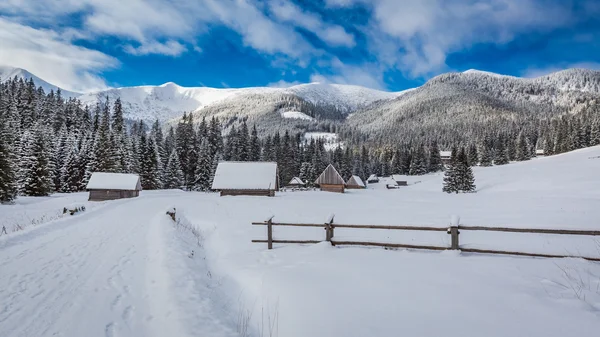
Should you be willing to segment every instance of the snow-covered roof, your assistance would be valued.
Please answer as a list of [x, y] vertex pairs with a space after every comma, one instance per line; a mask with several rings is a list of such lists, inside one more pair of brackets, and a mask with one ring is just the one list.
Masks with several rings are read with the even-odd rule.
[[441, 157], [449, 157], [447, 158], [451, 157], [452, 152], [450, 151], [441, 151], [439, 152]]
[[302, 185], [306, 184], [298, 177], [295, 177], [293, 178], [292, 178], [288, 184], [289, 185]]
[[345, 185], [345, 183], [343, 179], [336, 169], [332, 166], [334, 165], [329, 164], [326, 168], [321, 174], [315, 182], [315, 184], [322, 185], [322, 184], [329, 185]]
[[542, 155], [544, 154], [544, 150], [542, 149], [537, 149], [536, 151], [536, 155]]
[[360, 176], [354, 175], [348, 180], [347, 185], [350, 186], [356, 186], [365, 187], [365, 185], [361, 178], [359, 177]]
[[368, 177], [367, 181], [379, 180], [379, 179], [376, 174], [372, 174]]
[[98, 172], [94, 172], [91, 176], [87, 185], [86, 189], [89, 190], [99, 189], [104, 190], [142, 190], [139, 176], [135, 174], [113, 173]]
[[404, 175], [392, 175], [392, 180], [397, 181], [407, 181], [407, 177]]
[[277, 190], [277, 164], [273, 162], [219, 162], [212, 185], [212, 190], [226, 190], [230, 189], [239, 190]]

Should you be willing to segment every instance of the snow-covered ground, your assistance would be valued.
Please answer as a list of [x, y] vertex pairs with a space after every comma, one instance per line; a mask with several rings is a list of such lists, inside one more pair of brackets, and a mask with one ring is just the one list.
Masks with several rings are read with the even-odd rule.
[[[313, 245], [277, 245], [268, 251], [265, 244], [253, 244], [250, 239], [266, 239], [266, 227], [249, 225], [272, 216], [279, 222], [323, 222], [333, 213], [336, 223], [447, 226], [451, 215], [460, 215], [462, 224], [492, 226], [599, 229], [600, 209], [600, 146], [557, 156], [497, 167], [475, 169], [478, 193], [451, 195], [441, 192], [442, 174], [419, 177], [420, 182], [395, 190], [374, 187], [338, 194], [315, 191], [279, 192], [276, 197], [220, 197], [215, 193], [187, 193], [175, 191], [143, 192], [140, 198], [100, 203], [88, 212], [41, 225], [21, 235], [0, 236], [0, 336], [397, 336], [596, 336], [600, 328], [600, 264], [578, 259], [549, 259], [418, 251], [372, 249], [353, 247], [332, 247], [324, 243]], [[463, 231], [460, 236], [461, 246], [600, 257], [600, 240], [585, 237], [473, 232]], [[413, 244], [449, 245], [449, 234], [336, 229], [334, 239], [373, 240]], [[274, 227], [275, 239], [324, 239], [323, 228]], [[40, 210], [45, 202], [85, 202], [85, 194], [55, 196], [29, 206]], [[176, 207], [180, 225], [175, 226], [164, 213], [170, 207]], [[14, 206], [0, 206], [0, 219]], [[198, 231], [197, 237], [191, 234], [186, 225]]]
[[324, 132], [308, 132], [304, 134], [304, 140], [309, 141], [312, 139], [321, 139], [325, 140], [325, 146], [324, 144], [325, 149], [329, 151], [337, 148], [338, 147], [343, 147], [343, 142], [340, 141], [336, 133]]

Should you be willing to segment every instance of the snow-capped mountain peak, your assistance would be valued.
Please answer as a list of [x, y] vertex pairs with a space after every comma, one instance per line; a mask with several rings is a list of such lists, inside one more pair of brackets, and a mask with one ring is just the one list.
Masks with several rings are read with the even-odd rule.
[[[15, 77], [24, 79], [25, 80], [33, 79], [36, 87], [42, 87], [46, 93], [52, 90], [57, 91], [59, 87], [44, 80], [24, 69], [16, 67], [6, 66], [0, 66], [0, 81], [4, 81]], [[76, 97], [82, 94], [79, 93], [65, 90], [61, 88], [60, 89], [63, 97]]]

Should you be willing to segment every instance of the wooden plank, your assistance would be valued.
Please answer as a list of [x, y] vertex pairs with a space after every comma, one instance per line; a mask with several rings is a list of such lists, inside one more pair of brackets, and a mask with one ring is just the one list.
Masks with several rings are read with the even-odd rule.
[[392, 248], [402, 248], [413, 249], [434, 250], [447, 250], [447, 247], [431, 246], [412, 245], [404, 244], [384, 243], [372, 242], [350, 241], [336, 241], [332, 241], [332, 245], [346, 245], [369, 246], [381, 247]]
[[451, 247], [450, 249], [454, 250], [458, 250], [459, 248], [459, 233], [458, 226], [452, 226], [450, 227], [451, 243]]
[[273, 243], [272, 224], [272, 220], [268, 220], [267, 224], [268, 234], [267, 232], [268, 239], [267, 237], [268, 244], [268, 248], [269, 250], [272, 249]]
[[509, 251], [487, 250], [483, 249], [461, 248], [462, 252], [472, 253], [491, 254], [510, 255], [532, 257], [555, 258], [580, 258], [592, 261], [600, 261], [600, 258], [586, 257], [581, 256], [559, 255], [546, 254], [532, 253], [519, 252]]
[[[335, 228], [345, 228], [368, 229], [379, 229], [402, 230], [431, 231], [447, 231], [449, 227], [428, 227], [406, 226], [398, 226], [376, 225], [361, 225], [339, 224], [333, 224], [332, 226]], [[279, 223], [273, 222], [272, 225], [275, 226], [284, 226], [307, 227], [323, 227], [323, 224], [297, 223]], [[266, 225], [266, 222], [253, 222], [252, 225]]]
[[[317, 240], [277, 240], [275, 239], [271, 241], [274, 243], [280, 243], [285, 244], [283, 243], [292, 244], [316, 244], [321, 242], [323, 241]], [[252, 240], [252, 243], [268, 243], [268, 240]]]
[[579, 235], [600, 236], [600, 231], [588, 230], [577, 230], [555, 229], [544, 229], [522, 228], [493, 227], [475, 226], [466, 226], [460, 225], [459, 229], [463, 230], [484, 231], [508, 232], [519, 233], [553, 234], [568, 235]]

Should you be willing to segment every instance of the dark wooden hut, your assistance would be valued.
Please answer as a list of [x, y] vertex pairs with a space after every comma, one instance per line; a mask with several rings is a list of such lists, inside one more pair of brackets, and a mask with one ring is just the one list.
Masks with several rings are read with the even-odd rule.
[[327, 191], [331, 192], [344, 193], [345, 189], [345, 183], [343, 179], [336, 169], [330, 164], [322, 173], [315, 182], [319, 187], [323, 191]]
[[275, 191], [279, 190], [277, 163], [271, 162], [220, 162], [217, 167], [213, 181], [212, 190], [220, 191], [220, 196], [236, 196], [240, 195], [253, 196], [275, 196]]
[[113, 200], [117, 199], [137, 197], [142, 189], [139, 176], [134, 174], [95, 172], [91, 175], [85, 190], [89, 191], [89, 200], [94, 201]]

